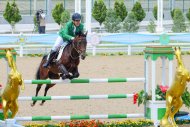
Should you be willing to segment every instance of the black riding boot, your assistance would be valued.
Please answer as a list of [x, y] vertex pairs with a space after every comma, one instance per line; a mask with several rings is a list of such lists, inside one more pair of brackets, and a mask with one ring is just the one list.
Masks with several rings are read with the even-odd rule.
[[49, 57], [45, 63], [43, 65], [44, 68], [47, 68], [53, 59], [54, 55], [56, 52], [57, 51], [51, 50], [50, 53]]

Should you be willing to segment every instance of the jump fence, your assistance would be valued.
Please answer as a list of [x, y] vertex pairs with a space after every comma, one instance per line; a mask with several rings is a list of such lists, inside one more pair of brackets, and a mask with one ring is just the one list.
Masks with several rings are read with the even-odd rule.
[[[16, 121], [36, 121], [55, 120], [68, 120], [87, 119], [107, 119], [126, 118], [140, 118], [144, 117], [144, 116], [143, 112], [142, 114], [138, 113], [140, 114], [106, 114], [86, 115], [78, 115], [58, 116], [33, 116], [19, 117], [15, 117]], [[86, 83], [84, 84], [91, 83], [112, 83], [131, 82], [145, 82], [145, 78], [89, 78], [90, 79], [86, 78], [82, 79], [77, 79], [67, 80], [69, 79], [63, 80], [24, 80], [24, 83], [27, 84], [52, 84], [56, 83], [60, 84], [66, 83], [64, 84], [79, 83]], [[19, 97], [18, 100], [21, 101], [29, 101], [48, 100], [72, 100], [91, 99], [111, 99], [128, 98], [132, 98], [134, 94], [110, 94], [106, 95], [87, 95], [67, 96], [36, 96], [38, 97], [33, 96], [29, 97]]]
[[67, 84], [72, 83], [110, 83], [125, 82], [139, 82], [143, 81], [144, 83], [145, 79], [146, 78], [101, 78], [97, 79], [94, 78], [90, 79], [77, 79], [67, 80], [69, 79], [63, 80], [58, 79], [60, 80], [24, 80], [24, 83], [27, 84], [51, 84], [60, 83], [58, 84], [63, 83]]
[[102, 115], [79, 115], [63, 116], [36, 116], [20, 117], [19, 117], [14, 118], [18, 121], [42, 121], [57, 120], [72, 120], [87, 119], [109, 119], [124, 118], [140, 118], [144, 117], [144, 114], [104, 114]]
[[31, 101], [46, 100], [76, 100], [91, 99], [112, 99], [127, 98], [132, 98], [134, 94], [111, 94], [107, 95], [89, 95], [73, 96], [39, 96], [35, 97], [37, 96], [27, 97], [19, 97], [18, 100], [21, 101]]

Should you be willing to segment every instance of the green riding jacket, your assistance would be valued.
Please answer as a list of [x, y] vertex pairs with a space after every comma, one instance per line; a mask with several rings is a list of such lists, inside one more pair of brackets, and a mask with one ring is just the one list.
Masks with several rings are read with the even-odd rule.
[[75, 27], [72, 21], [68, 21], [70, 22], [67, 22], [64, 28], [63, 28], [59, 31], [59, 35], [63, 38], [64, 41], [68, 41], [71, 40], [72, 37], [74, 37], [76, 36], [74, 35], [80, 31], [83, 32], [84, 30], [84, 26], [81, 22], [80, 25], [76, 27], [75, 34], [74, 32], [74, 27]]

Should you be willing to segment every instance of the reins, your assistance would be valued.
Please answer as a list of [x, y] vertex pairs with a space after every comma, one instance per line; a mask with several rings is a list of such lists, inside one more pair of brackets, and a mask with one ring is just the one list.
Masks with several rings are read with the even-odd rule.
[[[81, 51], [77, 49], [74, 43], [77, 43], [78, 46], [78, 42], [73, 42], [71, 43], [72, 47], [70, 54], [71, 58], [74, 59], [74, 60], [79, 58], [81, 54]], [[73, 48], [78, 54], [77, 56], [73, 56], [72, 53]]]

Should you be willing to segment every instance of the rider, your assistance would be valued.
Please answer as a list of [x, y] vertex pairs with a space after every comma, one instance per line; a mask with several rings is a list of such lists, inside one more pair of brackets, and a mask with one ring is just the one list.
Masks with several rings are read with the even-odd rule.
[[53, 57], [59, 47], [64, 44], [65, 45], [73, 40], [76, 34], [76, 33], [83, 32], [84, 30], [84, 26], [81, 22], [81, 15], [78, 13], [74, 13], [72, 16], [72, 21], [67, 22], [65, 27], [63, 28], [59, 31], [59, 35], [55, 42], [55, 43], [50, 52], [49, 58], [47, 59], [46, 63], [43, 64], [43, 67], [47, 68], [52, 60], [53, 60]]

